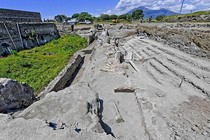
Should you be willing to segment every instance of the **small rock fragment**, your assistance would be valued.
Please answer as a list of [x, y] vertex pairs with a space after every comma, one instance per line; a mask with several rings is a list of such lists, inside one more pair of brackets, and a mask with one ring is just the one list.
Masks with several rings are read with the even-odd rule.
[[81, 129], [75, 128], [74, 130], [78, 133], [80, 133]]
[[48, 126], [52, 128], [54, 129], [52, 130], [56, 130], [57, 126], [57, 124], [52, 122], [48, 122], [47, 120], [45, 121]]

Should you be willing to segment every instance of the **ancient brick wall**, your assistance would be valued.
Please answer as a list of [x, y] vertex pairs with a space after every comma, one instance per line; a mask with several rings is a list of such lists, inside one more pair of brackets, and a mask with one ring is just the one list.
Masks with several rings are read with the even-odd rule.
[[46, 43], [54, 39], [59, 38], [59, 33], [55, 24], [51, 23], [42, 23], [41, 21], [41, 17], [40, 13], [36, 12], [32, 12], [16, 10], [2, 9], [0, 7], [0, 56], [6, 54], [12, 50], [17, 50], [17, 51], [25, 49], [29, 49]]
[[41, 22], [41, 17], [40, 13], [36, 12], [32, 12], [24, 11], [17, 10], [3, 9], [0, 8], [0, 21], [4, 21], [19, 22]]
[[0, 56], [2, 55], [5, 44], [7, 45], [9, 49], [13, 50], [17, 50], [17, 51], [25, 49], [29, 49], [46, 43], [54, 39], [55, 39], [59, 38], [59, 34], [56, 25], [52, 23], [24, 23], [4, 22], [0, 22]]

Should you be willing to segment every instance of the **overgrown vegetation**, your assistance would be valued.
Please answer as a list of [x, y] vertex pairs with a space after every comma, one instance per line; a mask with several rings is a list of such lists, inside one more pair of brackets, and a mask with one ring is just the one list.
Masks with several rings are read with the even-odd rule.
[[86, 39], [80, 37], [75, 35], [67, 35], [58, 39], [39, 47], [34, 48], [30, 50], [20, 51], [22, 52], [16, 53], [12, 53], [14, 54], [5, 58], [0, 58], [0, 77], [9, 78], [15, 79], [16, 80], [20, 82], [24, 82], [28, 84], [34, 88], [36, 92], [37, 93], [41, 91], [52, 79], [58, 75], [58, 74], [64, 67], [68, 62], [70, 57], [77, 51], [87, 46], [87, 42]]
[[161, 21], [167, 16], [164, 15], [160, 15], [155, 18], [157, 21]]
[[92, 22], [94, 19], [94, 17], [90, 14], [87, 12], [82, 12], [80, 13], [76, 13], [74, 14], [70, 17], [68, 17], [64, 15], [57, 15], [54, 17], [54, 21], [58, 22], [59, 23], [64, 23], [68, 21], [66, 20], [70, 20], [75, 18], [80, 22], [85, 22], [83, 21], [88, 20]]
[[210, 11], [199, 11], [197, 12], [186, 14], [173, 15], [164, 17], [162, 20], [163, 21], [170, 21], [172, 19], [177, 19], [186, 17], [190, 18], [188, 17], [194, 17], [202, 15], [209, 15], [210, 13]]
[[[144, 14], [142, 10], [136, 10], [134, 11], [130, 14], [125, 14], [119, 15], [119, 16], [115, 14], [111, 15], [106, 14], [102, 14], [98, 17], [95, 17], [87, 12], [76, 13], [69, 17], [68, 17], [64, 15], [58, 15], [54, 17], [54, 21], [56, 21], [58, 23], [64, 23], [68, 21], [69, 20], [73, 19], [77, 19], [79, 23], [80, 22], [85, 22], [83, 21], [88, 20], [92, 22], [113, 22], [111, 21], [116, 20], [125, 22], [129, 22], [137, 20], [143, 20], [144, 16]], [[50, 22], [53, 20], [43, 20], [46, 22]]]
[[129, 22], [137, 20], [139, 20], [143, 19], [144, 15], [142, 10], [138, 10], [134, 11], [130, 14], [126, 14], [118, 15], [120, 16], [113, 14], [115, 15], [102, 14], [98, 17], [93, 19], [95, 20], [93, 21], [98, 22], [109, 22], [107, 21], [112, 22], [114, 20], [119, 20], [121, 22]]

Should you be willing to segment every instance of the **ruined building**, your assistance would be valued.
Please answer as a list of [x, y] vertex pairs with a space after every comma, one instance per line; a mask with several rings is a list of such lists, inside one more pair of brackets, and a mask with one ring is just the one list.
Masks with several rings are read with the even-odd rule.
[[44, 23], [42, 22], [40, 13], [34, 12], [22, 11], [18, 10], [0, 9], [0, 56], [10, 54], [12, 49], [13, 50], [20, 51], [18, 50], [28, 49], [44, 44], [50, 41], [59, 37], [59, 34], [56, 25], [52, 23]]

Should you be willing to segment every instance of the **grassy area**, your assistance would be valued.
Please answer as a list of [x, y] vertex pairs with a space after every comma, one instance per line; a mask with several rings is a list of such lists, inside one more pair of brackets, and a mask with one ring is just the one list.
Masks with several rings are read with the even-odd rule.
[[202, 15], [206, 15], [210, 14], [210, 11], [200, 11], [196, 12], [187, 14], [183, 14], [168, 16], [164, 17], [163, 21], [167, 21], [171, 19], [176, 19], [186, 17], [192, 17]]
[[25, 50], [14, 54], [5, 58], [0, 58], [0, 77], [9, 78], [15, 79], [16, 80], [20, 82], [24, 82], [28, 84], [34, 88], [36, 92], [37, 93], [41, 91], [53, 78], [57, 76], [57, 75], [64, 67], [68, 62], [71, 56], [77, 51], [87, 46], [87, 42], [86, 39], [80, 37], [75, 35], [67, 35], [58, 39], [39, 47], [34, 48], [30, 50]]

